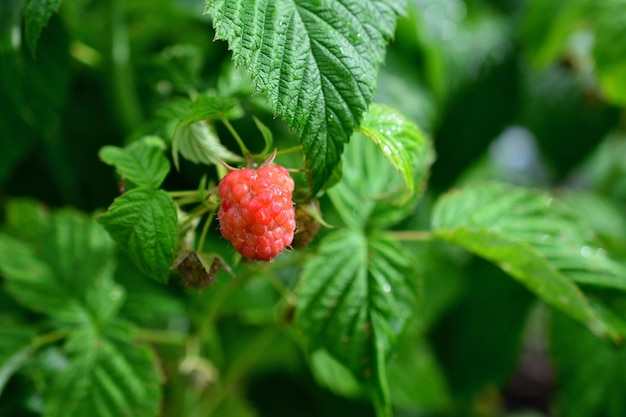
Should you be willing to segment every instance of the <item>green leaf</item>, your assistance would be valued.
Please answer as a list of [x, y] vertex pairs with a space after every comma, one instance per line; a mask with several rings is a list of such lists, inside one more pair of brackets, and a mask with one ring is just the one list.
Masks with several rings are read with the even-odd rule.
[[298, 298], [296, 322], [304, 331], [310, 342], [312, 350], [323, 349], [338, 360], [369, 388], [380, 413], [385, 414], [390, 402], [385, 368], [386, 356], [390, 349], [396, 334], [402, 329], [405, 320], [417, 301], [415, 278], [406, 274], [407, 261], [410, 257], [398, 244], [379, 235], [366, 236], [355, 230], [344, 229], [327, 236], [321, 243], [319, 253], [305, 264], [303, 273], [297, 290]]
[[607, 0], [600, 2], [591, 2], [590, 6], [595, 25], [594, 60], [595, 58], [597, 76], [605, 97], [609, 100], [621, 106], [626, 106], [626, 62], [624, 58], [626, 54], [626, 13], [626, 0]]
[[160, 408], [160, 380], [155, 368], [154, 358], [150, 350], [133, 344], [130, 331], [121, 324], [110, 324], [99, 332], [95, 328], [87, 327], [73, 333], [66, 343], [66, 348], [72, 357], [71, 365], [58, 375], [46, 397], [44, 417], [74, 417], [93, 416], [97, 417], [120, 416], [153, 417], [157, 416]]
[[416, 192], [416, 181], [420, 186], [426, 178], [428, 169], [434, 158], [433, 150], [416, 125], [407, 119], [397, 111], [387, 106], [373, 103], [364, 117], [361, 126], [356, 130], [373, 140], [378, 146], [384, 155], [401, 174], [406, 184], [406, 201]]
[[101, 160], [110, 165], [115, 166], [117, 170], [125, 179], [138, 186], [151, 188], [155, 189], [159, 187], [169, 172], [170, 167], [169, 163], [163, 153], [165, 149], [165, 144], [160, 138], [152, 136], [147, 136], [123, 148], [112, 146], [105, 146], [100, 150], [99, 155]]
[[451, 404], [451, 397], [443, 371], [439, 365], [433, 352], [424, 340], [404, 338], [399, 347], [397, 356], [390, 360], [389, 367], [389, 379], [391, 390], [391, 396], [394, 406], [401, 408], [421, 408], [430, 410], [443, 409]]
[[199, 96], [192, 102], [187, 110], [179, 120], [179, 124], [190, 124], [205, 120], [210, 120], [222, 117], [229, 119], [235, 119], [243, 116], [243, 110], [239, 105], [238, 101], [230, 97], [224, 97], [211, 94], [204, 94]]
[[99, 218], [99, 222], [104, 226], [111, 236], [129, 255], [142, 272], [156, 281], [165, 282], [169, 275], [169, 269], [174, 261], [174, 256], [178, 239], [178, 229], [176, 208], [172, 199], [165, 191], [137, 188], [122, 195], [115, 200], [106, 213]]
[[340, 159], [344, 145], [358, 126], [371, 100], [376, 83], [378, 68], [383, 61], [386, 43], [393, 34], [396, 19], [405, 7], [404, 0], [337, 0], [317, 1], [287, 0], [207, 0], [207, 11], [213, 19], [217, 38], [228, 40], [235, 64], [246, 67], [251, 73], [256, 90], [266, 93], [275, 109], [297, 133], [303, 146], [307, 165], [310, 170], [314, 194], [322, 189]]
[[112, 278], [115, 268], [114, 244], [103, 229], [91, 218], [70, 210], [62, 210], [51, 215], [46, 228], [41, 230], [34, 236], [26, 230], [27, 241], [5, 234], [0, 234], [0, 271], [5, 278], [5, 285], [8, 293], [25, 306], [34, 310], [45, 313], [61, 321], [74, 323], [79, 322], [104, 321], [113, 316], [119, 308], [123, 299], [122, 289], [114, 283]]
[[330, 355], [327, 351], [321, 349], [312, 353], [310, 358], [311, 364], [311, 369], [317, 383], [329, 389], [336, 394], [347, 397], [358, 397], [362, 391], [362, 387], [351, 372], [340, 362]]
[[432, 224], [435, 237], [460, 246], [497, 264], [507, 273], [517, 279], [547, 303], [567, 313], [578, 320], [591, 326], [600, 333], [606, 330], [589, 305], [588, 301], [574, 282], [625, 289], [626, 277], [623, 267], [610, 260], [602, 250], [595, 247], [590, 239], [589, 233], [566, 208], [546, 194], [496, 183], [490, 183], [452, 192], [440, 199], [434, 209]]
[[179, 154], [191, 162], [210, 165], [219, 164], [219, 160], [227, 162], [239, 162], [244, 161], [242, 157], [232, 152], [221, 144], [213, 126], [204, 121], [199, 121], [189, 124], [181, 124], [177, 129], [172, 144], [172, 153], [174, 162], [178, 171], [179, 168]]
[[[376, 228], [384, 228], [394, 224], [412, 213], [418, 198], [420, 194], [414, 193], [408, 203], [405, 198], [410, 194], [407, 189], [405, 179], [384, 156], [378, 145], [358, 133], [347, 148], [343, 158], [343, 174], [340, 182], [327, 192], [345, 224], [350, 227], [360, 229], [371, 227]], [[405, 170], [404, 174], [410, 174], [413, 184], [419, 184], [425, 179], [428, 168], [432, 159], [432, 154], [430, 146], [427, 142], [421, 142], [413, 151], [410, 172]]]
[[626, 415], [626, 398], [623, 394], [623, 388], [626, 384], [626, 349], [622, 346], [616, 346], [605, 340], [600, 339], [563, 315], [553, 314], [550, 332], [550, 348], [555, 367], [557, 379], [557, 407], [560, 411], [560, 415], [571, 417], [617, 417]]
[[33, 56], [36, 54], [36, 44], [42, 30], [54, 12], [58, 11], [58, 9], [61, 3], [61, 0], [26, 0], [24, 12], [25, 16], [25, 23], [26, 27], [25, 31], [26, 41]]

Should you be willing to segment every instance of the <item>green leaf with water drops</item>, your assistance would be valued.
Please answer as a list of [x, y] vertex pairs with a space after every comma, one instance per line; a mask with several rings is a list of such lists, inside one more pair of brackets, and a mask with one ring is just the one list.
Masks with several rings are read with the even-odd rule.
[[429, 166], [435, 158], [430, 142], [426, 140], [417, 126], [398, 111], [387, 106], [378, 104], [372, 104], [364, 116], [363, 121], [357, 131], [371, 139], [378, 145], [384, 155], [401, 174], [406, 184], [405, 202], [415, 193], [416, 185], [422, 185], [427, 176]]
[[345, 145], [360, 122], [373, 96], [379, 66], [383, 61], [387, 42], [393, 34], [397, 17], [406, 8], [403, 0], [327, 0], [323, 1], [283, 0], [207, 0], [207, 13], [212, 16], [217, 38], [227, 40], [232, 51], [235, 64], [246, 68], [251, 72], [255, 90], [266, 93], [276, 112], [284, 117], [290, 127], [296, 131], [304, 150], [306, 163], [309, 168], [313, 194], [323, 188], [339, 161]]
[[434, 209], [432, 222], [434, 237], [458, 245], [499, 265], [503, 270], [526, 286], [543, 300], [580, 321], [594, 327], [599, 332], [605, 331], [604, 325], [590, 306], [587, 299], [575, 283], [626, 290], [626, 274], [623, 267], [609, 259], [604, 251], [595, 245], [592, 232], [583, 225], [563, 204], [544, 193], [497, 183], [486, 183], [451, 192], [440, 199]]
[[418, 145], [412, 155], [405, 155], [408, 159], [402, 160], [411, 166], [410, 171], [401, 172], [387, 159], [377, 143], [357, 133], [347, 147], [343, 157], [342, 174], [341, 181], [327, 191], [337, 211], [346, 225], [352, 228], [361, 229], [382, 229], [392, 226], [412, 213], [420, 195], [419, 193], [412, 193], [407, 190], [406, 173], [411, 175], [413, 183], [421, 185], [426, 176], [433, 158], [430, 144], [424, 141]]
[[297, 289], [298, 298], [296, 323], [303, 331], [313, 350], [324, 349], [333, 357], [340, 361], [370, 391], [381, 415], [387, 415], [390, 400], [385, 367], [386, 357], [393, 345], [397, 334], [402, 330], [405, 321], [417, 304], [417, 283], [414, 274], [408, 273], [410, 255], [397, 243], [378, 233], [367, 235], [358, 230], [342, 229], [326, 237], [321, 243], [318, 254], [307, 262]]

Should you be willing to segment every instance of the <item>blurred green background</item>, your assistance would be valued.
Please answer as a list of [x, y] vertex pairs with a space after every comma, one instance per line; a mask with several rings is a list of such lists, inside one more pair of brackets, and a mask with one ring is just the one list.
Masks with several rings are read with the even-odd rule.
[[[375, 101], [393, 106], [410, 118], [433, 140], [437, 154], [426, 196], [415, 216], [400, 226], [425, 227], [433, 198], [455, 186], [484, 179], [499, 179], [522, 185], [553, 189], [566, 195], [573, 189], [572, 204], [589, 220], [617, 259], [626, 259], [626, 3], [622, 0], [409, 0], [408, 15], [401, 18], [380, 74]], [[0, 214], [9, 198], [31, 197], [50, 207], [72, 206], [89, 213], [107, 207], [119, 193], [112, 169], [99, 161], [97, 153], [103, 145], [122, 145], [147, 133], [171, 140], [170, 114], [177, 98], [210, 88], [234, 92], [246, 100], [244, 109], [261, 117], [275, 132], [278, 142], [293, 140], [280, 118], [275, 118], [263, 96], [254, 96], [245, 74], [232, 68], [226, 43], [213, 41], [213, 29], [200, 0], [64, 0], [32, 51], [25, 39], [21, 0], [2, 0], [0, 7]], [[397, 416], [458, 415], [492, 416], [531, 410], [517, 416], [559, 415], [618, 416], [624, 406], [620, 401], [608, 412], [591, 399], [575, 414], [565, 414], [566, 403], [577, 397], [576, 391], [560, 391], [547, 344], [545, 310], [537, 306], [529, 293], [486, 262], [443, 248], [424, 249], [418, 245], [412, 248], [422, 261], [425, 292], [424, 312], [413, 332], [427, 332], [427, 343], [417, 346], [410, 337], [400, 346], [421, 358], [412, 364], [420, 380], [402, 378], [402, 362], [390, 370]], [[366, 400], [344, 398], [319, 385], [296, 345], [273, 337], [250, 370], [243, 394], [255, 410], [223, 409], [220, 415], [311, 416], [373, 415]], [[229, 316], [229, 311], [253, 310], [254, 306], [232, 300], [219, 327], [228, 346], [240, 350], [256, 335], [253, 325]], [[37, 406], [20, 399], [32, 383], [25, 379], [13, 380], [1, 398], [0, 416], [36, 414]], [[180, 173], [172, 172], [164, 185], [171, 190], [194, 189], [201, 175], [215, 171], [188, 163]], [[254, 148], [264, 145], [250, 117], [234, 123]], [[596, 349], [619, 363], [622, 371], [614, 382], [626, 382], [625, 353], [608, 351], [602, 346]], [[172, 308], [162, 313], [171, 319], [182, 312], [183, 290], [173, 288]], [[175, 380], [165, 392], [166, 415], [176, 415], [176, 407], [167, 401], [182, 395]], [[162, 291], [128, 279], [127, 292]], [[564, 335], [581, 333], [566, 319], [556, 319], [554, 325], [566, 329]], [[262, 309], [264, 289], [249, 288]], [[0, 297], [4, 312], [12, 310], [6, 295]], [[567, 341], [555, 340], [551, 346], [567, 350]], [[569, 368], [555, 360], [561, 371]]]

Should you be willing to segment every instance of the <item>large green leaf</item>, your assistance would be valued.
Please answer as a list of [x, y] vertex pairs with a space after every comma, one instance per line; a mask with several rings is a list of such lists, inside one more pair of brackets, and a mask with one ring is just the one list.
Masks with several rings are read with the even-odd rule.
[[36, 228], [34, 234], [26, 228], [22, 236], [16, 235], [0, 234], [0, 272], [4, 277], [7, 290], [14, 298], [27, 307], [66, 322], [76, 322], [103, 321], [113, 316], [120, 307], [123, 294], [121, 288], [114, 284], [113, 275], [115, 268], [114, 245], [102, 227], [89, 217], [70, 210], [62, 210], [50, 215], [46, 226]]
[[408, 315], [417, 302], [416, 279], [407, 273], [409, 255], [398, 244], [379, 235], [366, 236], [361, 232], [348, 229], [343, 229], [326, 237], [322, 242], [318, 254], [306, 263], [297, 291], [298, 297], [296, 321], [310, 341], [312, 349], [323, 349], [336, 358], [370, 389], [380, 413], [385, 414], [390, 402], [385, 369], [386, 355], [390, 349], [396, 334], [401, 330]]
[[34, 57], [36, 49], [36, 44], [42, 30], [54, 12], [58, 10], [62, 0], [26, 0], [24, 13], [25, 17], [26, 31], [25, 29], [26, 41]]
[[106, 146], [101, 149], [98, 156], [107, 164], [115, 166], [118, 171], [125, 179], [138, 186], [153, 188], [158, 188], [166, 177], [170, 168], [169, 163], [163, 153], [165, 149], [165, 143], [158, 137], [147, 136], [123, 148], [112, 146]]
[[404, 10], [404, 0], [340, 0], [314, 1], [292, 0], [207, 0], [207, 11], [213, 19], [217, 37], [228, 41], [236, 64], [244, 66], [251, 72], [256, 89], [267, 94], [276, 111], [285, 118], [289, 126], [297, 132], [304, 149], [307, 165], [311, 172], [314, 193], [322, 188], [339, 162], [343, 147], [359, 124], [373, 96], [379, 65], [383, 62], [386, 43], [393, 33], [397, 16]]
[[127, 251], [131, 258], [144, 274], [160, 282], [165, 282], [169, 275], [169, 269], [174, 261], [174, 256], [178, 239], [178, 229], [176, 208], [172, 199], [165, 191], [142, 188], [137, 188], [125, 193], [116, 199], [105, 214], [98, 219], [113, 238], [123, 249]]
[[597, 338], [586, 329], [561, 314], [553, 314], [550, 332], [550, 348], [555, 367], [555, 371], [557, 379], [557, 406], [561, 415], [571, 417], [618, 417], [626, 415], [626, 399], [623, 388], [626, 384], [626, 349], [622, 346], [615, 346], [608, 341]]
[[153, 417], [158, 415], [160, 403], [160, 379], [155, 368], [154, 359], [150, 350], [133, 344], [130, 331], [124, 326], [116, 323], [112, 323], [101, 329], [86, 327], [73, 333], [66, 343], [66, 348], [72, 359], [70, 366], [57, 376], [45, 401], [44, 417], [74, 417], [93, 416], [97, 417], [120, 416]]
[[429, 143], [423, 136], [418, 127], [397, 111], [387, 106], [373, 103], [365, 114], [362, 125], [356, 130], [373, 140], [378, 146], [384, 155], [401, 174], [406, 184], [406, 199], [408, 200], [415, 192], [416, 185], [421, 186], [427, 175], [428, 168], [434, 159], [434, 155]]
[[490, 183], [452, 192], [442, 198], [435, 207], [432, 221], [435, 237], [458, 245], [496, 263], [507, 273], [517, 279], [545, 301], [601, 332], [603, 326], [588, 304], [587, 300], [574, 282], [622, 289], [626, 289], [626, 274], [623, 267], [609, 259], [603, 250], [594, 246], [590, 232], [563, 206], [546, 194], [496, 183]]

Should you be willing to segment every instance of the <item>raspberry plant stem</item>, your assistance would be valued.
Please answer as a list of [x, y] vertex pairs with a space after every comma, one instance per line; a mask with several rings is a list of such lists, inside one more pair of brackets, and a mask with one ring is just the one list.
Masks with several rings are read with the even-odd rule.
[[251, 155], [250, 151], [248, 149], [239, 135], [231, 124], [228, 120], [224, 115], [220, 115], [220, 119], [222, 122], [226, 127], [237, 142], [240, 148], [243, 155]]
[[388, 233], [389, 236], [396, 240], [401, 241], [429, 241], [433, 240], [433, 234], [427, 231], [393, 231]]
[[215, 216], [216, 210], [216, 208], [213, 208], [209, 213], [205, 222], [203, 226], [196, 250], [199, 252], [202, 252], [206, 236], [208, 232], [208, 230]]
[[194, 219], [202, 216], [211, 210], [215, 211], [215, 207], [203, 204], [194, 208], [188, 215], [181, 223], [179, 227], [182, 229], [186, 227], [191, 224]]
[[302, 146], [300, 145], [299, 145], [279, 151], [276, 152], [276, 156], [286, 155], [302, 151]]

